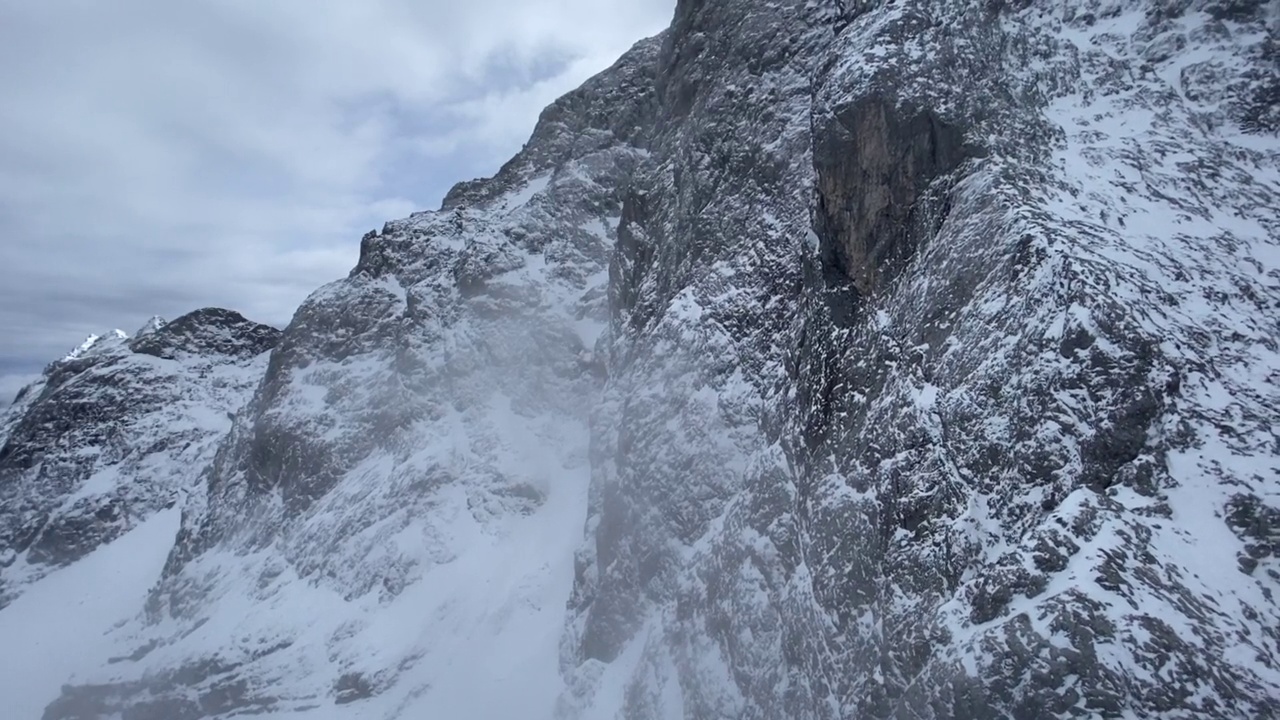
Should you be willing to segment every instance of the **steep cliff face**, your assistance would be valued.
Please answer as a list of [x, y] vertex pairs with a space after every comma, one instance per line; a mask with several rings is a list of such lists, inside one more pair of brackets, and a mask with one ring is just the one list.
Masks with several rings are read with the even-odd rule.
[[[1280, 713], [1276, 589], [1280, 576], [1280, 391], [1280, 144], [1276, 134], [1278, 4], [1253, 0], [1021, 0], [1017, 2], [681, 0], [671, 28], [546, 110], [525, 149], [491, 178], [457, 185], [437, 212], [419, 213], [364, 236], [357, 268], [307, 299], [275, 346], [256, 394], [219, 443], [200, 490], [187, 497], [177, 540], [143, 617], [115, 631], [121, 660], [65, 689], [45, 718], [223, 718], [250, 711], [316, 717], [802, 718], [1265, 717]], [[182, 361], [169, 343], [138, 339], [134, 353]]]
[[[611, 383], [617, 410], [596, 424], [610, 457], [596, 470], [603, 500], [578, 587], [580, 710], [584, 717], [822, 717], [1267, 716], [1276, 712], [1276, 625], [1269, 517], [1277, 498], [1276, 394], [1277, 142], [1254, 118], [1268, 115], [1277, 17], [1275, 3], [895, 3], [860, 3], [831, 23], [823, 40], [805, 32], [826, 19], [821, 8], [772, 4], [749, 16], [792, 39], [813, 38], [794, 64], [756, 74], [745, 64], [727, 64], [699, 85], [709, 112], [688, 111], [678, 138], [709, 128], [744, 155], [775, 137], [767, 124], [734, 133], [713, 100], [748, 82], [757, 92], [809, 83], [783, 115], [807, 131], [788, 158], [813, 158], [777, 188], [752, 184], [759, 169], [730, 174], [715, 194], [714, 227], [661, 234], [681, 222], [661, 215], [643, 229], [652, 285], [634, 304], [652, 321], [616, 325]], [[676, 14], [727, 44], [753, 42], [734, 3], [685, 3]], [[680, 208], [683, 196], [675, 182], [650, 188], [645, 207]], [[705, 249], [693, 269], [661, 258], [692, 246]], [[810, 243], [796, 218], [814, 196]], [[665, 74], [689, 72], [673, 43]], [[711, 183], [729, 165], [713, 162], [698, 174]], [[790, 326], [780, 333], [764, 309], [777, 308]], [[709, 213], [674, 210], [691, 224]], [[591, 690], [599, 687], [626, 686], [611, 698]]]
[[150, 323], [132, 338], [119, 331], [91, 339], [65, 358], [48, 366], [40, 380], [25, 389], [0, 421], [0, 607], [12, 600], [24, 585], [82, 557], [123, 534], [197, 485], [233, 415], [251, 397], [279, 331], [247, 320], [232, 311], [205, 308], [164, 325], [162, 321]]

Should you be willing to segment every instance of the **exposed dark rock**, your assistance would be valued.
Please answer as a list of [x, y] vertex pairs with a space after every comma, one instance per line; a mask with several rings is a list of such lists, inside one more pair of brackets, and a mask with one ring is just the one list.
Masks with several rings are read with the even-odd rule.
[[835, 109], [822, 126], [815, 128], [814, 153], [818, 195], [815, 225], [826, 257], [852, 284], [858, 293], [868, 297], [898, 276], [913, 256], [920, 240], [936, 232], [946, 214], [925, 206], [927, 202], [939, 203], [940, 199], [926, 197], [934, 181], [944, 180], [937, 193], [944, 197], [949, 190], [944, 178], [974, 153], [964, 146], [964, 129], [951, 126], [926, 109], [916, 110], [901, 106], [891, 98], [871, 96]]
[[278, 329], [248, 320], [237, 312], [218, 308], [204, 308], [180, 317], [154, 331], [138, 337], [129, 343], [131, 349], [135, 352], [173, 360], [182, 355], [222, 356], [244, 360], [257, 356], [274, 347], [282, 334]]

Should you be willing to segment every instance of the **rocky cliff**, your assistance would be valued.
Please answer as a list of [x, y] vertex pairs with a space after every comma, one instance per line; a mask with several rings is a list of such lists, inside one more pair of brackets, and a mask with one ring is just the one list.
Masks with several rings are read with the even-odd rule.
[[[1273, 597], [1280, 578], [1280, 344], [1280, 6], [1274, 0], [858, 1], [680, 0], [671, 27], [544, 111], [526, 148], [492, 178], [457, 185], [438, 212], [419, 213], [365, 236], [352, 274], [313, 293], [275, 344], [261, 381], [182, 505], [182, 526], [143, 616], [113, 632], [121, 660], [66, 687], [45, 718], [222, 718], [253, 711], [316, 717], [811, 718], [1269, 717], [1280, 714], [1280, 616]], [[133, 355], [180, 363], [187, 330], [166, 342], [133, 340]], [[1, 478], [5, 512], [36, 496]], [[19, 428], [40, 413], [25, 399], [12, 416]]]

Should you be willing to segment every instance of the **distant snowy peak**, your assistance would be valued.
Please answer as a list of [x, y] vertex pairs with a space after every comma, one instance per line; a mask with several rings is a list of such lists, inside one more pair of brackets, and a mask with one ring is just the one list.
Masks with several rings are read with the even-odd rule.
[[119, 345], [130, 337], [121, 329], [115, 329], [103, 335], [91, 334], [79, 345], [64, 357], [63, 361], [74, 360], [92, 352], [99, 352]]
[[155, 317], [132, 339], [120, 329], [90, 338], [62, 359], [51, 363], [38, 381], [28, 386], [0, 419], [0, 608], [17, 596], [25, 586], [57, 566], [68, 565], [138, 524], [191, 488], [210, 461], [218, 440], [230, 429], [232, 415], [245, 404], [265, 370], [268, 352], [278, 340], [280, 331], [227, 310], [203, 308], [167, 324]]
[[157, 315], [152, 317], [141, 327], [134, 333], [134, 339], [139, 338], [153, 333], [163, 328], [168, 323], [165, 319]]
[[91, 334], [78, 346], [63, 357], [63, 361], [72, 360], [82, 355], [95, 345], [99, 341], [100, 336], [96, 334]]
[[[209, 356], [213, 355], [234, 358], [251, 358], [276, 345], [281, 333], [276, 328], [249, 320], [237, 312], [219, 308], [204, 308], [187, 314], [166, 325], [162, 322], [149, 332], [141, 333], [129, 344], [134, 352], [172, 359], [193, 355]], [[151, 327], [158, 317], [146, 326]]]
[[[196, 355], [241, 358], [253, 357], [274, 346], [280, 337], [280, 329], [249, 320], [236, 311], [210, 307], [194, 311], [169, 322], [159, 316], [153, 316], [131, 336], [123, 330], [115, 329], [102, 335], [92, 334], [59, 361], [63, 363], [95, 354], [107, 353], [117, 349], [171, 359]], [[49, 369], [58, 366], [57, 361]]]

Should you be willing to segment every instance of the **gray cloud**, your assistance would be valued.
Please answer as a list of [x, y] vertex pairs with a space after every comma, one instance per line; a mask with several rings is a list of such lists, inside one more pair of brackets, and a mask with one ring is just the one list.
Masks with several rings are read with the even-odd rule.
[[0, 0], [0, 226], [0, 406], [8, 402], [8, 387], [93, 333], [119, 327], [130, 331], [154, 314], [173, 316], [202, 305], [231, 306], [256, 319], [283, 325], [306, 293], [354, 265], [360, 233], [388, 219], [434, 205], [453, 182], [491, 172], [524, 142], [541, 107], [608, 64], [635, 40], [660, 30], [670, 18], [673, 0], [471, 0], [466, 3], [401, 0], [192, 0], [182, 3], [136, 0], [107, 3]]

